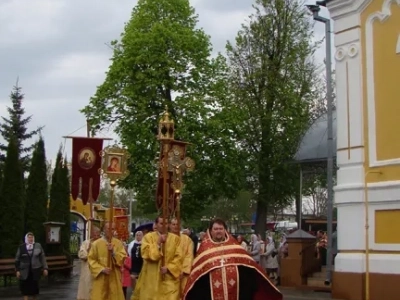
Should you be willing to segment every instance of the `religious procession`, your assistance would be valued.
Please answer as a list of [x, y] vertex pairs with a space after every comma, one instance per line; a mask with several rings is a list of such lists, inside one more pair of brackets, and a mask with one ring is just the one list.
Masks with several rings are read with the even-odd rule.
[[400, 0], [239, 0], [140, 0], [96, 0], [96, 7], [89, 1], [30, 1], [0, 0], [0, 20], [7, 20], [0, 31], [2, 50], [0, 54], [0, 101], [4, 104], [11, 87], [10, 104], [0, 107], [0, 299], [83, 300], [309, 300], [313, 299], [396, 300], [400, 291], [400, 239], [397, 231], [400, 215], [400, 137], [398, 133], [399, 85], [391, 73], [400, 62]]
[[[175, 140], [175, 124], [167, 108], [159, 121], [158, 138], [160, 145], [160, 152], [158, 168], [156, 204], [160, 213], [154, 221], [150, 231], [136, 231], [134, 240], [128, 244], [124, 243], [119, 239], [112, 221], [103, 222], [102, 228], [92, 225], [90, 238], [82, 243], [78, 257], [82, 260], [77, 300], [126, 300], [128, 287], [132, 289], [131, 300], [194, 300], [221, 299], [259, 300], [263, 299], [280, 300], [284, 298], [271, 281], [260, 263], [260, 245], [255, 234], [251, 251], [241, 245], [240, 240], [233, 237], [229, 232], [226, 222], [219, 218], [211, 219], [207, 231], [201, 233], [200, 242], [193, 238], [193, 232], [182, 227], [181, 214], [181, 205], [185, 173], [194, 170], [195, 162], [185, 154], [189, 143]], [[125, 149], [114, 146], [100, 152], [104, 167], [99, 169], [99, 174], [109, 179], [111, 190], [110, 207], [113, 207], [113, 191], [118, 182], [130, 174], [127, 168], [129, 156]], [[93, 185], [89, 179], [88, 191], [89, 201], [93, 191]], [[95, 153], [85, 150], [88, 158]], [[91, 164], [85, 165], [81, 163], [78, 168], [87, 167]], [[110, 168], [113, 161], [116, 161], [115, 167]], [[89, 149], [82, 144], [81, 149]]]

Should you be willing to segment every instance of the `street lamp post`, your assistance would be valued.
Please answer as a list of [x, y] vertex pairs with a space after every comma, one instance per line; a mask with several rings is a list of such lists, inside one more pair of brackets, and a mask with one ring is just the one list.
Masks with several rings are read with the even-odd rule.
[[333, 119], [332, 115], [333, 109], [332, 84], [331, 39], [331, 24], [330, 19], [319, 16], [320, 6], [326, 6], [326, 1], [317, 1], [315, 5], [307, 5], [308, 9], [313, 13], [313, 18], [314, 20], [325, 24], [326, 54], [326, 69], [327, 91], [327, 199], [327, 229], [328, 239], [327, 264], [327, 277], [325, 283], [330, 285], [332, 273], [332, 236], [333, 230], [332, 226], [333, 220]]

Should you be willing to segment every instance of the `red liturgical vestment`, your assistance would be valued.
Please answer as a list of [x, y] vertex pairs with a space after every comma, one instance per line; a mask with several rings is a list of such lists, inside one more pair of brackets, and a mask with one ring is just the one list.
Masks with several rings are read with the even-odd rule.
[[182, 300], [282, 300], [283, 296], [279, 291], [267, 278], [266, 274], [262, 269], [247, 253], [232, 236], [228, 234], [226, 240], [222, 242], [214, 242], [211, 238], [209, 233], [207, 232], [206, 238], [202, 241], [193, 264], [192, 270], [185, 288]]

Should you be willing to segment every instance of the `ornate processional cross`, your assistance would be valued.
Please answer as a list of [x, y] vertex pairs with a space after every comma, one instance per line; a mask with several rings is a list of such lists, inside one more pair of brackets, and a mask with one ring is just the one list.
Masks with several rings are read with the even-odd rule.
[[182, 176], [183, 176], [185, 172], [193, 170], [195, 166], [195, 162], [190, 158], [186, 156], [183, 160], [181, 157], [183, 156], [182, 147], [173, 147], [171, 151], [168, 154], [168, 171], [172, 173], [172, 187], [176, 193], [181, 193], [183, 186]]

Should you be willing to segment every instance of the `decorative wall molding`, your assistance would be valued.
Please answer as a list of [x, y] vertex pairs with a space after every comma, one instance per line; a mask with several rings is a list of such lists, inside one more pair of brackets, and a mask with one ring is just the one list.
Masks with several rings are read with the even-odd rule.
[[393, 165], [400, 165], [400, 158], [378, 161], [377, 158], [376, 129], [375, 91], [374, 64], [374, 44], [373, 25], [376, 20], [380, 21], [381, 23], [387, 20], [391, 15], [391, 5], [395, 3], [400, 7], [400, 0], [385, 0], [382, 6], [382, 10], [372, 14], [367, 18], [365, 26], [366, 54], [366, 65], [367, 87], [368, 122], [369, 152], [369, 161], [370, 167], [375, 167]]
[[330, 13], [332, 19], [336, 20], [344, 17], [350, 14], [357, 13], [361, 12], [372, 0], [331, 0], [331, 1], [327, 3], [327, 7]]
[[400, 54], [400, 34], [399, 34], [396, 47], [396, 54]]
[[359, 49], [358, 44], [354, 43], [346, 47], [341, 47], [337, 48], [335, 55], [335, 59], [338, 61], [340, 61], [344, 60], [344, 58], [348, 57], [352, 58], [356, 57], [359, 52]]

